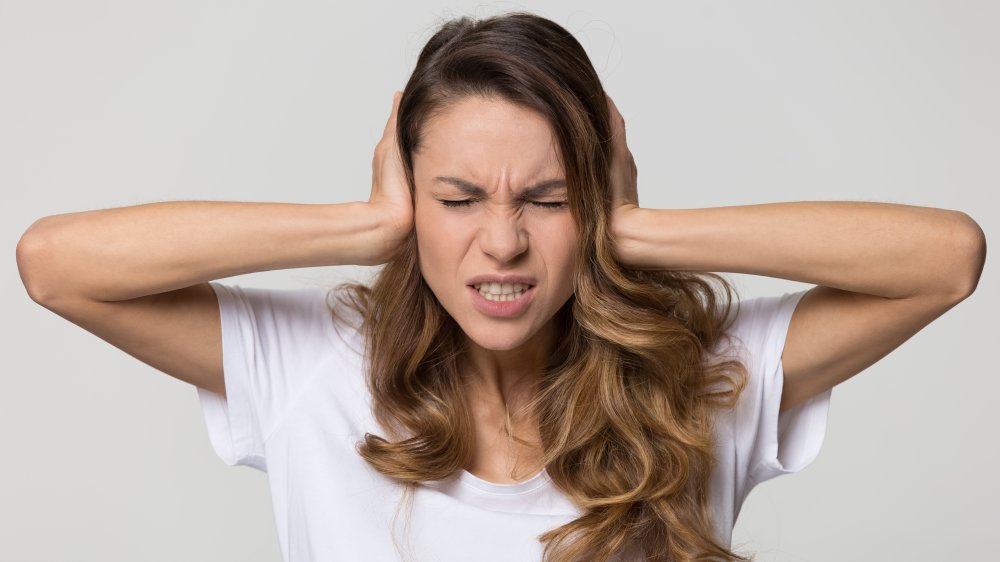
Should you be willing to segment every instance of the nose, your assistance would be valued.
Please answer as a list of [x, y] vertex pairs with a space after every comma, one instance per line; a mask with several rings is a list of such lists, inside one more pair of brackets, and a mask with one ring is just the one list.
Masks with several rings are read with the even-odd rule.
[[491, 256], [499, 263], [505, 263], [512, 262], [525, 253], [528, 247], [528, 236], [517, 213], [496, 212], [488, 214], [480, 228], [479, 235], [479, 244], [483, 252]]

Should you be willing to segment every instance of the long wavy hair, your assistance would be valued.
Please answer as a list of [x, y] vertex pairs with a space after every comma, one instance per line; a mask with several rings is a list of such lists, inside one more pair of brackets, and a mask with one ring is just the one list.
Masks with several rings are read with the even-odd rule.
[[[562, 154], [571, 213], [579, 228], [575, 293], [553, 317], [561, 336], [523, 409], [538, 426], [542, 462], [552, 481], [582, 512], [582, 516], [537, 537], [544, 543], [544, 562], [604, 561], [637, 547], [647, 561], [749, 560], [730, 551], [714, 538], [708, 488], [715, 463], [712, 422], [716, 408], [732, 408], [746, 383], [747, 370], [737, 357], [709, 362], [710, 352], [725, 333], [735, 290], [725, 278], [716, 273], [627, 269], [616, 261], [609, 227], [611, 126], [605, 91], [584, 49], [566, 29], [549, 20], [523, 11], [477, 20], [463, 17], [445, 22], [427, 42], [404, 89], [397, 112], [397, 140], [412, 195], [415, 189], [411, 155], [420, 148], [421, 131], [427, 120], [468, 95], [500, 99], [534, 110], [548, 119]], [[458, 365], [466, 350], [466, 337], [424, 282], [419, 267], [415, 230], [369, 285], [345, 282], [335, 287], [342, 302], [358, 313], [365, 342], [366, 374], [374, 415], [386, 436], [366, 433], [356, 450], [375, 469], [411, 490], [422, 483], [449, 479], [472, 464], [476, 444], [475, 428]], [[508, 438], [524, 444], [511, 430], [508, 411]]]

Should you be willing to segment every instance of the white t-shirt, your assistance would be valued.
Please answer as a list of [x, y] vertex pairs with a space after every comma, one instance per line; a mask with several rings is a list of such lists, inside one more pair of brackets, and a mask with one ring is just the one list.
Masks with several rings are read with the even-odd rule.
[[[410, 562], [500, 562], [541, 560], [543, 546], [536, 537], [579, 516], [580, 510], [552, 485], [545, 470], [518, 484], [493, 484], [462, 470], [454, 480], [416, 489], [406, 530], [406, 506], [397, 511], [402, 488], [369, 466], [353, 449], [366, 432], [384, 436], [370, 411], [370, 397], [362, 374], [362, 334], [341, 323], [334, 324], [326, 307], [327, 290], [322, 287], [276, 290], [213, 283], [221, 314], [226, 397], [197, 388], [212, 447], [226, 465], [245, 465], [267, 472], [280, 548], [285, 562], [405, 561]], [[730, 332], [746, 344], [750, 380], [737, 406], [717, 419], [718, 467], [712, 478], [711, 497], [718, 541], [730, 546], [732, 529], [744, 499], [755, 485], [781, 474], [797, 472], [814, 460], [824, 439], [831, 390], [778, 416], [783, 377], [780, 358], [792, 312], [805, 291], [744, 300]], [[342, 305], [336, 310], [350, 314]]]

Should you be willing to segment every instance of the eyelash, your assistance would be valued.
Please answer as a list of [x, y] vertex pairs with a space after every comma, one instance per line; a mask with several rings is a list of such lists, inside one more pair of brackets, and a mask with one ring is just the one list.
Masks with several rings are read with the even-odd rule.
[[[532, 204], [542, 208], [554, 210], [565, 208], [568, 203], [566, 202], [541, 202], [531, 201]], [[445, 207], [469, 207], [475, 200], [439, 200]]]

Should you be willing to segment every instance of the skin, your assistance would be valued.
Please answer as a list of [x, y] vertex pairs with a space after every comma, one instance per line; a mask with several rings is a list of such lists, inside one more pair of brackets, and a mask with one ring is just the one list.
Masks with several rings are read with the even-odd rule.
[[614, 142], [611, 175], [612, 206], [611, 225], [618, 261], [630, 268], [744, 273], [816, 284], [800, 299], [791, 318], [781, 357], [783, 380], [780, 413], [793, 408], [862, 372], [971, 294], [978, 284], [985, 263], [986, 243], [984, 231], [971, 217], [960, 211], [890, 203], [839, 201], [802, 201], [695, 209], [662, 209], [640, 208], [637, 195], [637, 168], [627, 144], [624, 119], [609, 97]]
[[[787, 411], [863, 371], [971, 294], [978, 284], [985, 263], [986, 243], [982, 228], [967, 214], [953, 210], [884, 203], [839, 201], [778, 203], [698, 209], [650, 209], [638, 206], [636, 165], [626, 142], [624, 119], [609, 97], [614, 144], [611, 168], [611, 225], [617, 258], [626, 268], [731, 272], [787, 279], [814, 284], [794, 310], [781, 357], [784, 377], [780, 411]], [[573, 222], [567, 215], [562, 229], [549, 228], [559, 220], [532, 220], [528, 210], [517, 212], [510, 206], [510, 190], [542, 178], [545, 158], [558, 165], [541, 120], [509, 107], [471, 102], [442, 119], [430, 133], [426, 160], [417, 159], [417, 209], [423, 271], [434, 292], [476, 345], [473, 361], [481, 380], [502, 397], [514, 380], [537, 371], [553, 335], [540, 329], [564, 301], [558, 279], [570, 279], [568, 261], [559, 269], [559, 255], [569, 257], [571, 245], [563, 230]], [[462, 300], [465, 278], [481, 272], [480, 266], [534, 274], [550, 286], [545, 288], [548, 298], [530, 317], [506, 324], [481, 317]], [[474, 220], [450, 215], [432, 205], [451, 193], [439, 193], [431, 181], [442, 167], [460, 168], [448, 175], [479, 174], [477, 183], [490, 188], [490, 199], [469, 211]]]
[[[522, 189], [549, 179], [566, 179], [552, 129], [542, 115], [504, 101], [468, 96], [426, 123], [420, 148], [413, 155], [415, 185], [414, 218], [422, 276], [447, 312], [453, 317], [468, 338], [470, 362], [467, 366], [478, 402], [495, 407], [515, 402], [538, 376], [555, 343], [552, 318], [574, 292], [578, 230], [568, 206], [565, 186], [527, 200], [518, 200]], [[480, 313], [473, 305], [473, 296], [465, 283], [476, 274], [527, 274], [537, 280], [535, 297], [523, 314], [513, 318], [497, 318]], [[472, 197], [454, 185], [434, 179], [439, 176], [456, 177], [483, 188], [486, 197]], [[468, 206], [448, 207], [442, 201], [472, 201]], [[559, 208], [538, 205], [563, 202]]]

